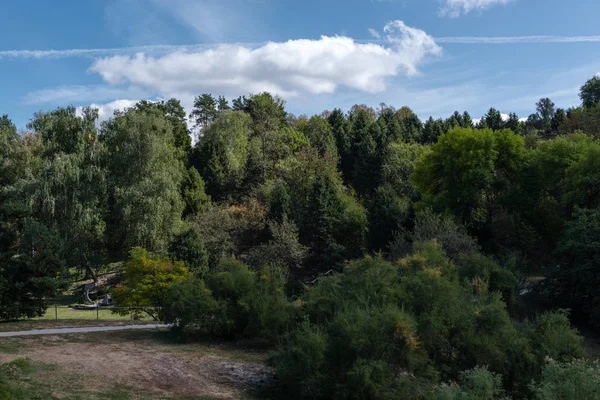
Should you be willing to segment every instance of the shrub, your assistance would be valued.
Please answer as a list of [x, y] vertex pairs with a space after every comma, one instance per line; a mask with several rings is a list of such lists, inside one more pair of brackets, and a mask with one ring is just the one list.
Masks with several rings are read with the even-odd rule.
[[[188, 278], [189, 272], [182, 262], [173, 262], [167, 257], [149, 253], [144, 248], [136, 247], [130, 251], [130, 258], [123, 266], [120, 276], [120, 284], [111, 291], [114, 300], [117, 305], [123, 307], [137, 307], [158, 321], [163, 319], [163, 309], [167, 304], [167, 297], [171, 285], [182, 282]], [[128, 310], [119, 310], [121, 311], [127, 314]]]
[[246, 265], [235, 259], [224, 259], [217, 270], [208, 274], [205, 280], [192, 279], [173, 287], [169, 294], [168, 321], [176, 324], [176, 328], [190, 335], [210, 334], [229, 338], [237, 336], [273, 338], [282, 332], [291, 321], [293, 307], [286, 299], [283, 291], [284, 281], [276, 275], [271, 275], [268, 271], [258, 272], [249, 270]]
[[542, 380], [538, 383], [532, 383], [531, 387], [536, 399], [543, 400], [589, 400], [600, 399], [600, 369], [597, 362], [592, 362], [577, 360], [567, 363], [563, 363], [550, 359], [542, 371]]

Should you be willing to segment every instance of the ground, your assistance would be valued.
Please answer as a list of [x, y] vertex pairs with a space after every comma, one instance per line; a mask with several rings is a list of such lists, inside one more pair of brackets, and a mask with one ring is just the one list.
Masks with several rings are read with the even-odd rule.
[[17, 374], [11, 378], [11, 384], [30, 388], [38, 398], [47, 399], [237, 399], [252, 398], [252, 394], [272, 378], [272, 373], [264, 364], [267, 352], [263, 344], [235, 342], [178, 343], [167, 331], [146, 331], [131, 331], [14, 338], [8, 338], [0, 340], [0, 365], [24, 359], [29, 367], [27, 373]]

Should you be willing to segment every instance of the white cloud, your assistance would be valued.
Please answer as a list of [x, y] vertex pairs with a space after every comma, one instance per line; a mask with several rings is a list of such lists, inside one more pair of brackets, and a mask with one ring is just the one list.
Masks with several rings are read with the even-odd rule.
[[496, 5], [505, 5], [514, 0], [441, 0], [443, 4], [440, 9], [440, 15], [455, 18], [463, 14], [467, 14], [473, 11], [482, 11]]
[[384, 27], [384, 44], [358, 43], [351, 38], [341, 36], [331, 37], [323, 36], [318, 40], [301, 39], [284, 42], [271, 42], [256, 48], [240, 45], [220, 45], [212, 49], [197, 51], [176, 51], [160, 57], [152, 57], [142, 53], [131, 56], [120, 55], [96, 60], [89, 69], [99, 74], [110, 85], [133, 85], [152, 90], [166, 96], [192, 94], [214, 91], [226, 94], [268, 91], [290, 97], [302, 93], [318, 94], [334, 92], [340, 86], [371, 93], [385, 91], [387, 80], [400, 74], [411, 76], [418, 73], [418, 67], [430, 56], [440, 55], [442, 51], [433, 38], [423, 31], [406, 25], [401, 21], [393, 21]]
[[[109, 119], [113, 115], [116, 110], [123, 110], [131, 107], [138, 103], [138, 100], [119, 99], [108, 103], [102, 104], [97, 104], [93, 103], [88, 106], [98, 109], [99, 116], [98, 123]], [[80, 116], [84, 107], [77, 107], [76, 111]]]
[[381, 37], [380, 33], [376, 30], [372, 28], [369, 28], [368, 30], [371, 36], [376, 39], [381, 39]]

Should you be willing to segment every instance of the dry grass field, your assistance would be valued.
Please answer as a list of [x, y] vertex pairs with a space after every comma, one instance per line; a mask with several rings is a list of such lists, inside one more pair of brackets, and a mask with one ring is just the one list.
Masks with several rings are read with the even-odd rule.
[[25, 389], [37, 399], [241, 399], [253, 398], [253, 393], [272, 378], [272, 373], [264, 364], [266, 353], [265, 347], [254, 344], [227, 342], [178, 343], [172, 340], [168, 332], [150, 330], [78, 334], [0, 339], [0, 365], [11, 386]]

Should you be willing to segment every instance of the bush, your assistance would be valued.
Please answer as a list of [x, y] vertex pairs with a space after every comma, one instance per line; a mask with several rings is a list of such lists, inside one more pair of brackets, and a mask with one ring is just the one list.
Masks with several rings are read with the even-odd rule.
[[208, 274], [205, 280], [191, 279], [172, 288], [169, 294], [168, 321], [176, 324], [176, 328], [192, 336], [208, 334], [230, 338], [237, 336], [274, 338], [286, 328], [291, 321], [293, 307], [286, 299], [283, 291], [284, 281], [276, 275], [270, 275], [268, 271], [260, 272], [250, 271], [247, 266], [235, 259], [223, 259], [217, 271]]
[[548, 362], [544, 368], [542, 374], [542, 380], [538, 383], [532, 383], [531, 387], [536, 399], [543, 400], [595, 400], [600, 399], [600, 369], [597, 362], [592, 362], [577, 360], [567, 363], [562, 363], [548, 358]]
[[460, 382], [460, 386], [455, 384], [439, 386], [431, 397], [431, 400], [491, 400], [510, 399], [507, 397], [503, 397], [502, 381], [501, 376], [493, 373], [484, 367], [478, 367], [461, 373]]
[[223, 317], [224, 311], [219, 303], [214, 299], [210, 290], [206, 288], [204, 281], [200, 280], [196, 278], [192, 278], [173, 286], [169, 293], [169, 304], [165, 311], [165, 322], [171, 324], [188, 336], [210, 334], [217, 335], [226, 330], [223, 326]]
[[[189, 277], [189, 272], [182, 262], [173, 262], [169, 258], [150, 253], [143, 248], [135, 247], [130, 252], [130, 258], [123, 266], [119, 279], [120, 284], [113, 288], [111, 293], [116, 304], [121, 307], [136, 307], [158, 320], [163, 320], [163, 310], [168, 303], [167, 298], [171, 285], [185, 281]], [[116, 311], [128, 314], [127, 310]]]

